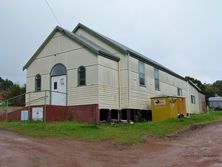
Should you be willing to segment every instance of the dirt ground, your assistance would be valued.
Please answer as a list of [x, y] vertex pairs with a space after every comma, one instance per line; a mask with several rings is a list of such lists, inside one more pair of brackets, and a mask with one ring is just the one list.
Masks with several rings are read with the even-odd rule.
[[82, 167], [103, 167], [101, 166], [110, 167], [132, 167], [130, 166], [149, 167], [186, 166], [215, 167], [222, 166], [222, 122], [209, 125], [202, 128], [186, 132], [184, 134], [174, 137], [163, 139], [149, 137], [145, 143], [137, 144], [129, 146], [115, 145], [108, 141], [102, 142], [93, 142], [79, 141], [57, 138], [35, 138], [27, 137], [11, 132], [3, 130], [0, 130], [0, 166], [3, 167], [47, 167], [51, 166], [56, 167], [67, 167], [71, 166]]

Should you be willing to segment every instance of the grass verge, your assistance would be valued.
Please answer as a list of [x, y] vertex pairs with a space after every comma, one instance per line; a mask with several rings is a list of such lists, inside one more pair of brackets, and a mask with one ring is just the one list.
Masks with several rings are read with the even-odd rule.
[[201, 123], [206, 123], [222, 119], [222, 111], [217, 111], [215, 112], [211, 112], [208, 114], [192, 115], [190, 119], [185, 118], [181, 119], [171, 119], [163, 121], [153, 122], [136, 123], [132, 125], [130, 124], [90, 124], [74, 122], [54, 122], [50, 123], [38, 122], [0, 122], [0, 128], [2, 128], [18, 132], [18, 133], [32, 136], [37, 137], [63, 137], [79, 139], [93, 141], [110, 140], [116, 143], [125, 144], [129, 144], [141, 142], [143, 141], [145, 136], [149, 135], [164, 136], [171, 134], [179, 130], [187, 127], [194, 124]]

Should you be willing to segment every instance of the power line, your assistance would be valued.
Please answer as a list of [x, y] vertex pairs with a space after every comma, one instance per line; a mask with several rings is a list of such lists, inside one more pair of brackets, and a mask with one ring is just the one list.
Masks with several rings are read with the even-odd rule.
[[48, 1], [46, 0], [45, 1], [45, 2], [47, 5], [51, 13], [55, 19], [55, 20], [59, 26], [60, 25], [61, 25], [53, 10]]

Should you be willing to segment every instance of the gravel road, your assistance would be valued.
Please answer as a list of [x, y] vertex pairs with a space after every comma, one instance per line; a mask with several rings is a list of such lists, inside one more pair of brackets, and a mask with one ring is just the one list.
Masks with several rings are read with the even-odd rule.
[[20, 135], [16, 133], [0, 129], [0, 167], [47, 167], [51, 166], [56, 167], [67, 167], [71, 166], [80, 167], [119, 167], [117, 166], [126, 167], [136, 166], [143, 167], [161, 167], [184, 166], [217, 167], [222, 166], [222, 122], [218, 122], [204, 127], [186, 132], [180, 136], [164, 139], [148, 137], [146, 142], [129, 146], [112, 144], [110, 141], [98, 142], [93, 142], [81, 141], [59, 138], [34, 138]]

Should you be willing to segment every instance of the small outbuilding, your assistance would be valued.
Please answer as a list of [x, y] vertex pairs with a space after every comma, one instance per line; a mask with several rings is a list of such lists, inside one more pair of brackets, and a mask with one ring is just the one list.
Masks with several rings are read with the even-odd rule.
[[163, 96], [161, 97], [155, 97], [151, 98], [152, 119], [154, 121], [164, 120], [166, 119], [173, 118], [177, 118], [177, 116], [178, 114], [186, 116], [186, 106], [185, 99], [184, 97], [170, 96]]
[[222, 97], [218, 97], [220, 96], [216, 97], [211, 97], [207, 100], [209, 100], [209, 107], [215, 109], [222, 109]]

